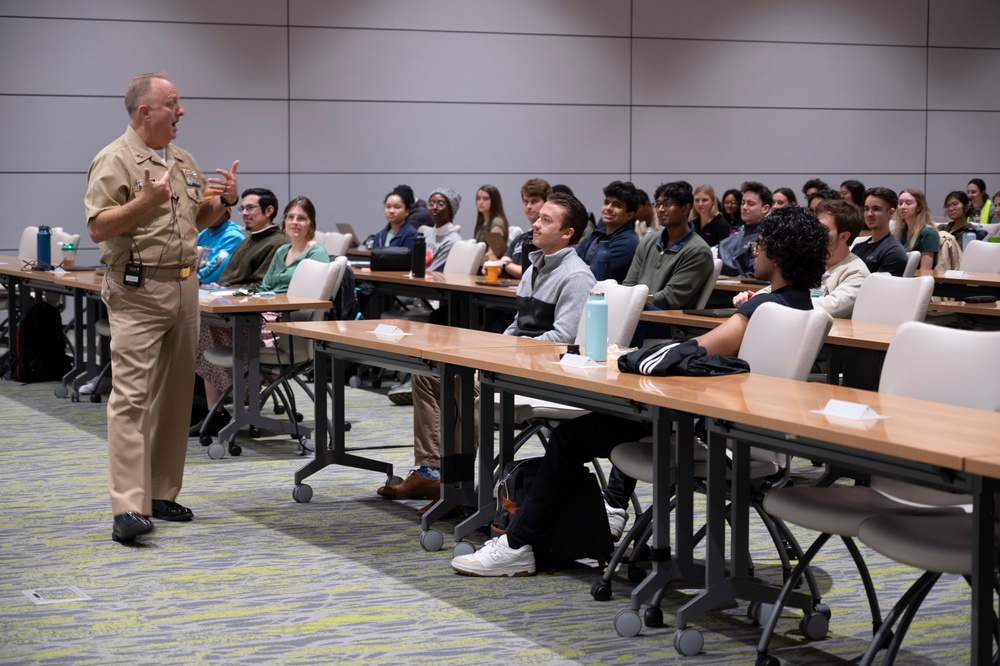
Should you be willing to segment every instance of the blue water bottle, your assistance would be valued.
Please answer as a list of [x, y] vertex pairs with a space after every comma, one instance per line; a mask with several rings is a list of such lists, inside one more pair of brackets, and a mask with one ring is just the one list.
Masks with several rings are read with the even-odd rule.
[[611, 253], [607, 243], [599, 243], [595, 253], [592, 267], [592, 271], [597, 281], [607, 280], [612, 278], [611, 271]]
[[586, 325], [585, 346], [586, 355], [593, 360], [600, 362], [606, 361], [608, 341], [608, 305], [603, 294], [591, 294], [587, 302], [585, 308]]
[[39, 226], [37, 234], [37, 245], [36, 262], [39, 266], [46, 267], [51, 266], [51, 229], [47, 226]]

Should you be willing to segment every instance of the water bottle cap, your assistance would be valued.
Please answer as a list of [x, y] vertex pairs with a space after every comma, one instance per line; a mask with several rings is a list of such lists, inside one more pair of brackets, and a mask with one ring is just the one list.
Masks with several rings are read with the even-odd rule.
[[64, 243], [61, 248], [64, 251], [74, 251], [76, 250], [76, 246], [72, 243]]

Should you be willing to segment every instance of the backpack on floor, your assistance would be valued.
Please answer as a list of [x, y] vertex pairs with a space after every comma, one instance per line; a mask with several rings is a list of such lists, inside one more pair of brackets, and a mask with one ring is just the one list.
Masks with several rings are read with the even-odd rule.
[[[543, 542], [531, 543], [538, 572], [553, 570], [575, 560], [589, 558], [605, 562], [614, 547], [611, 537], [603, 496], [596, 475], [581, 466], [578, 476], [566, 485], [571, 488], [553, 519], [553, 528]], [[490, 527], [491, 537], [498, 537], [506, 533], [518, 508], [524, 501], [541, 464], [541, 457], [509, 462], [495, 489], [496, 501], [496, 512]]]
[[67, 342], [64, 334], [61, 316], [57, 308], [50, 304], [42, 301], [34, 304], [27, 310], [17, 326], [9, 377], [17, 381], [25, 383], [60, 380], [72, 368], [72, 359], [66, 352]]

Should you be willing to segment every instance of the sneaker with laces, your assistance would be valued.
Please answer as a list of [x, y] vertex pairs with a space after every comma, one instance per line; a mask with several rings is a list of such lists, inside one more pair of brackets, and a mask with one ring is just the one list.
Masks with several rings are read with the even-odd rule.
[[406, 381], [391, 387], [388, 393], [388, 397], [393, 404], [400, 405], [413, 405], [412, 391], [410, 379], [407, 379]]
[[521, 577], [533, 575], [536, 571], [534, 554], [530, 545], [525, 545], [518, 549], [511, 548], [508, 544], [506, 534], [499, 537], [488, 540], [481, 549], [474, 553], [453, 558], [451, 565], [453, 570], [462, 575], [486, 577]]
[[621, 537], [628, 519], [627, 510], [613, 507], [605, 501], [605, 506], [611, 534], [613, 541], [617, 542]]

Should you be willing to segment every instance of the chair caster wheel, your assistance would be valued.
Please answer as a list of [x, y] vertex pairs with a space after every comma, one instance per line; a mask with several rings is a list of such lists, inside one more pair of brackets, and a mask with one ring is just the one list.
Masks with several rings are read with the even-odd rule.
[[466, 555], [470, 555], [476, 551], [475, 545], [470, 542], [466, 541], [458, 542], [453, 549], [453, 557], [456, 557]]
[[217, 442], [210, 445], [207, 452], [209, 457], [214, 460], [222, 459], [225, 454], [225, 447], [220, 443]]
[[756, 625], [764, 625], [767, 623], [771, 613], [774, 612], [774, 605], [772, 604], [756, 601], [749, 603], [747, 611], [747, 617], [751, 619]]
[[607, 601], [611, 600], [613, 593], [612, 586], [608, 583], [602, 580], [594, 583], [591, 588], [591, 594], [594, 599], [598, 601]]
[[431, 552], [435, 552], [439, 550], [443, 547], [444, 540], [444, 536], [441, 532], [432, 529], [422, 532], [420, 539], [420, 546], [426, 551]]
[[362, 384], [362, 380], [357, 376], [351, 376], [348, 380], [348, 384], [350, 388], [354, 388], [355, 389], [360, 388]]
[[345, 421], [343, 425], [343, 429], [346, 433], [347, 432], [351, 431], [352, 427], [351, 423]]
[[204, 446], [208, 446], [212, 444], [213, 440], [212, 436], [208, 435], [201, 435], [199, 439], [200, 443]]
[[315, 452], [315, 446], [313, 442], [310, 438], [303, 438], [299, 443], [301, 448], [306, 452]]
[[303, 414], [296, 412], [295, 415], [295, 422], [297, 423], [301, 423], [303, 422], [304, 418]]
[[799, 623], [799, 629], [801, 634], [810, 641], [817, 641], [826, 637], [829, 629], [829, 618], [818, 612], [810, 612], [802, 616]]
[[699, 654], [702, 650], [704, 646], [704, 638], [698, 629], [688, 627], [683, 629], [678, 629], [675, 633], [673, 641], [675, 650], [680, 654], [686, 656], [693, 656]]
[[380, 388], [382, 384], [382, 380], [380, 378], [376, 378], [372, 380], [372, 386], [375, 390]]
[[262, 431], [259, 427], [250, 425], [248, 429], [248, 433], [249, 437], [254, 439], [262, 437]]
[[55, 397], [62, 399], [68, 397], [69, 393], [68, 388], [64, 385], [57, 385], [54, 390]]
[[100, 395], [95, 393], [90, 395], [90, 402], [95, 404], [99, 404], [102, 400]]
[[642, 623], [638, 613], [630, 609], [620, 611], [615, 617], [614, 622], [614, 626], [617, 633], [623, 637], [632, 637], [637, 636], [640, 632], [642, 627]]
[[644, 623], [646, 627], [660, 627], [664, 626], [663, 610], [659, 607], [654, 606], [646, 609], [644, 613]]
[[278, 404], [274, 406], [273, 411], [276, 415], [281, 415], [285, 413], [286, 409], [284, 405]]
[[293, 500], [298, 503], [309, 503], [313, 495], [313, 491], [310, 485], [306, 484], [301, 484], [294, 486], [292, 494]]
[[233, 443], [228, 446], [229, 455], [236, 456], [240, 456], [242, 452], [242, 449], [240, 445]]
[[627, 572], [627, 576], [630, 582], [637, 585], [643, 582], [647, 576], [646, 570], [641, 567], [629, 565]]
[[780, 666], [780, 662], [779, 659], [771, 655], [763, 654], [759, 654], [755, 662], [755, 666]]

